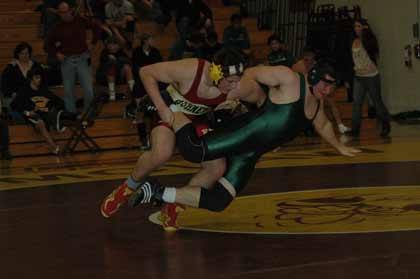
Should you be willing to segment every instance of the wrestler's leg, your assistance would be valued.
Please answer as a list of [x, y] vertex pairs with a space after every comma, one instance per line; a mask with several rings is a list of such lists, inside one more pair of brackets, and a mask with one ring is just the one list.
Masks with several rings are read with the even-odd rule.
[[239, 192], [244, 188], [252, 174], [256, 163], [261, 155], [253, 151], [235, 155], [227, 159], [227, 170], [223, 177], [218, 180], [212, 188], [208, 189], [204, 187], [188, 186], [177, 189], [173, 187], [162, 187], [157, 183], [150, 181], [146, 181], [136, 192], [130, 199], [130, 205], [135, 206], [141, 203], [148, 203], [155, 200], [171, 203], [177, 203], [193, 207], [203, 208], [212, 211], [221, 211], [225, 209]]
[[125, 182], [114, 190], [111, 194], [106, 197], [101, 206], [101, 212], [104, 217], [108, 217], [117, 212], [120, 206], [127, 202], [128, 199], [149, 173], [162, 165], [172, 157], [175, 145], [175, 136], [172, 130], [167, 127], [161, 125], [154, 128], [151, 133], [151, 139], [152, 145], [151, 150], [144, 152], [139, 158], [131, 174]]
[[194, 175], [185, 187], [174, 189], [168, 191], [176, 191], [173, 202], [194, 207], [198, 207], [200, 194], [202, 188], [210, 189], [223, 175], [225, 171], [226, 167], [225, 158], [209, 161], [201, 163], [202, 167], [200, 171]]

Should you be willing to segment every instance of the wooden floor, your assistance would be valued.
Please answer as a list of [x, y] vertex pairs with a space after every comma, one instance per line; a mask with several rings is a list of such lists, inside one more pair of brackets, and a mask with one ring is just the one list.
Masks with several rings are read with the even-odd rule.
[[[60, 158], [50, 156], [30, 158], [18, 158], [10, 163], [2, 162], [0, 180], [0, 277], [9, 279], [36, 278], [48, 279], [53, 278], [146, 278], [239, 278], [244, 279], [265, 278], [382, 278], [420, 278], [420, 141], [420, 125], [394, 125], [391, 139], [383, 140], [378, 137], [374, 121], [367, 122], [360, 141], [349, 140], [349, 144], [361, 147], [364, 152], [355, 158], [343, 158], [317, 139], [300, 138], [292, 144], [264, 156], [247, 188], [225, 213], [196, 220], [193, 214], [208, 214], [188, 209], [182, 215], [184, 229], [170, 235], [148, 219], [158, 208], [142, 207], [134, 209], [122, 208], [121, 212], [109, 220], [102, 218], [99, 212], [100, 201], [130, 172], [138, 154], [136, 150], [125, 150]], [[180, 186], [198, 169], [196, 165], [186, 163], [177, 157], [169, 164], [153, 174], [164, 184]], [[278, 211], [270, 212], [270, 201]], [[247, 220], [246, 213], [256, 220]], [[254, 206], [240, 207], [251, 202]], [[236, 229], [230, 231], [230, 225]]]

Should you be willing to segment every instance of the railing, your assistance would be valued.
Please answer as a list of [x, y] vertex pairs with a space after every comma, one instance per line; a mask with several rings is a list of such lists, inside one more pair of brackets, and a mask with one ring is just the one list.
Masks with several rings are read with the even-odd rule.
[[280, 36], [288, 46], [290, 51], [296, 56], [299, 56], [307, 42], [307, 28], [310, 14], [315, 8], [315, 0], [242, 0], [242, 7], [245, 13], [249, 15], [257, 18], [258, 26], [261, 29], [270, 29], [280, 34]]

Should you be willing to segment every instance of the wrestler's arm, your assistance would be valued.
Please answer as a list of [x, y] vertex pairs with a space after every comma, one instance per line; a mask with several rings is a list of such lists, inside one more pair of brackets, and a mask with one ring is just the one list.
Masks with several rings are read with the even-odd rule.
[[333, 127], [332, 123], [327, 118], [324, 111], [323, 105], [322, 103], [320, 109], [313, 123], [315, 129], [319, 135], [339, 152], [343, 155], [348, 156], [355, 156], [355, 152], [356, 153], [362, 152], [360, 150], [350, 147], [346, 146], [337, 140]]
[[294, 64], [291, 69], [295, 72], [301, 73], [305, 75], [306, 75], [308, 71], [304, 65], [302, 61], [303, 60], [300, 60]]
[[161, 96], [158, 84], [158, 82], [167, 83], [180, 83], [191, 78], [193, 76], [196, 69], [196, 59], [185, 59], [183, 60], [173, 61], [156, 63], [140, 68], [139, 73], [141, 79], [145, 89], [155, 106], [162, 120], [169, 122], [165, 117], [168, 113], [171, 114], [168, 107]]
[[292, 84], [297, 81], [297, 76], [290, 68], [283, 66], [258, 66], [249, 68], [245, 71], [244, 76], [255, 80], [256, 81], [266, 85], [270, 87], [282, 86]]

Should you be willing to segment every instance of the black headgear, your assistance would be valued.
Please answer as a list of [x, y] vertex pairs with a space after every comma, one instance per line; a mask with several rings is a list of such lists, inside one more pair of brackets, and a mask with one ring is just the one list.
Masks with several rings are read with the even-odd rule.
[[221, 80], [226, 77], [234, 75], [242, 75], [245, 69], [245, 62], [244, 55], [239, 51], [235, 49], [229, 48], [224, 48], [215, 54], [214, 61], [210, 66], [209, 71], [210, 69], [210, 76], [214, 84], [218, 85]]
[[[308, 75], [308, 81], [311, 86], [312, 86], [316, 85], [320, 80], [324, 81], [328, 83], [335, 83], [335, 75], [335, 71], [329, 64], [320, 62], [321, 63], [316, 63], [309, 72]], [[325, 78], [326, 74], [327, 75], [331, 76], [334, 80], [334, 81]]]

